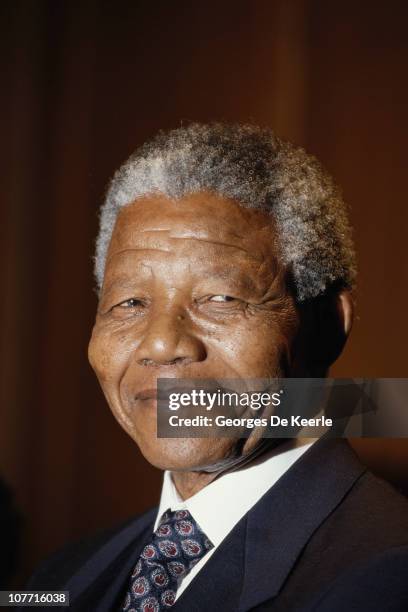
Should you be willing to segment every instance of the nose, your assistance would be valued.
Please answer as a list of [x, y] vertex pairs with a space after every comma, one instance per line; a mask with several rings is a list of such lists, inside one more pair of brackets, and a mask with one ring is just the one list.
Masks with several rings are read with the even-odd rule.
[[142, 339], [135, 352], [134, 357], [140, 365], [162, 366], [167, 365], [184, 365], [194, 362], [202, 361], [206, 358], [207, 354], [203, 341], [195, 335], [191, 327], [191, 323], [186, 315], [178, 313], [162, 312], [154, 314], [147, 323]]

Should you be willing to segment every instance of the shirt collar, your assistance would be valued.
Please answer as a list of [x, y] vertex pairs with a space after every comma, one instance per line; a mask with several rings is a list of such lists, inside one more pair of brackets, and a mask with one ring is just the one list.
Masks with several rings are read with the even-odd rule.
[[163, 484], [159, 508], [154, 528], [155, 530], [163, 513], [168, 509], [174, 510], [187, 509], [216, 548], [237, 523], [298, 459], [307, 451], [318, 438], [300, 439], [291, 440], [272, 450], [267, 452], [241, 468], [224, 473], [193, 496], [183, 501], [177, 491], [172, 478], [170, 470], [164, 472]]

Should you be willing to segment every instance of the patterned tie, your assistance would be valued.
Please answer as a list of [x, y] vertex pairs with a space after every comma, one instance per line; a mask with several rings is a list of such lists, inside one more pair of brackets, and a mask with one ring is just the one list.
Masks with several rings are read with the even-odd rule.
[[159, 612], [174, 606], [177, 589], [181, 581], [189, 572], [194, 565], [214, 546], [203, 532], [188, 510], [181, 510], [173, 512], [168, 509], [163, 515], [150, 543], [145, 546], [131, 576], [128, 590], [121, 609], [124, 612]]

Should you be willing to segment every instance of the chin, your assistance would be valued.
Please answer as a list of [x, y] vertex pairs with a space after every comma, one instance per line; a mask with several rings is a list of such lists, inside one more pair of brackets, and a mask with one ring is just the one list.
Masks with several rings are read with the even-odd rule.
[[153, 466], [162, 470], [177, 471], [200, 471], [217, 463], [223, 459], [230, 456], [234, 446], [234, 441], [227, 438], [218, 439], [202, 438], [157, 438], [147, 440], [139, 439], [135, 441], [138, 445], [141, 452], [147, 461]]

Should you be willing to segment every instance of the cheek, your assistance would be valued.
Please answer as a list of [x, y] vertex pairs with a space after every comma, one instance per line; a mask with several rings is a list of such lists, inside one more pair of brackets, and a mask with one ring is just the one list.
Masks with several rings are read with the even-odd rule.
[[101, 384], [118, 381], [121, 373], [125, 367], [131, 350], [128, 345], [129, 344], [125, 337], [118, 334], [114, 334], [106, 330], [101, 329], [95, 326], [93, 330], [88, 349], [88, 355], [89, 361], [97, 376]]
[[224, 363], [230, 364], [239, 375], [245, 377], [252, 377], [269, 375], [278, 369], [290, 359], [291, 348], [296, 331], [296, 320], [290, 320], [276, 316], [264, 316], [246, 320], [239, 325], [223, 330], [213, 338], [214, 347]]

